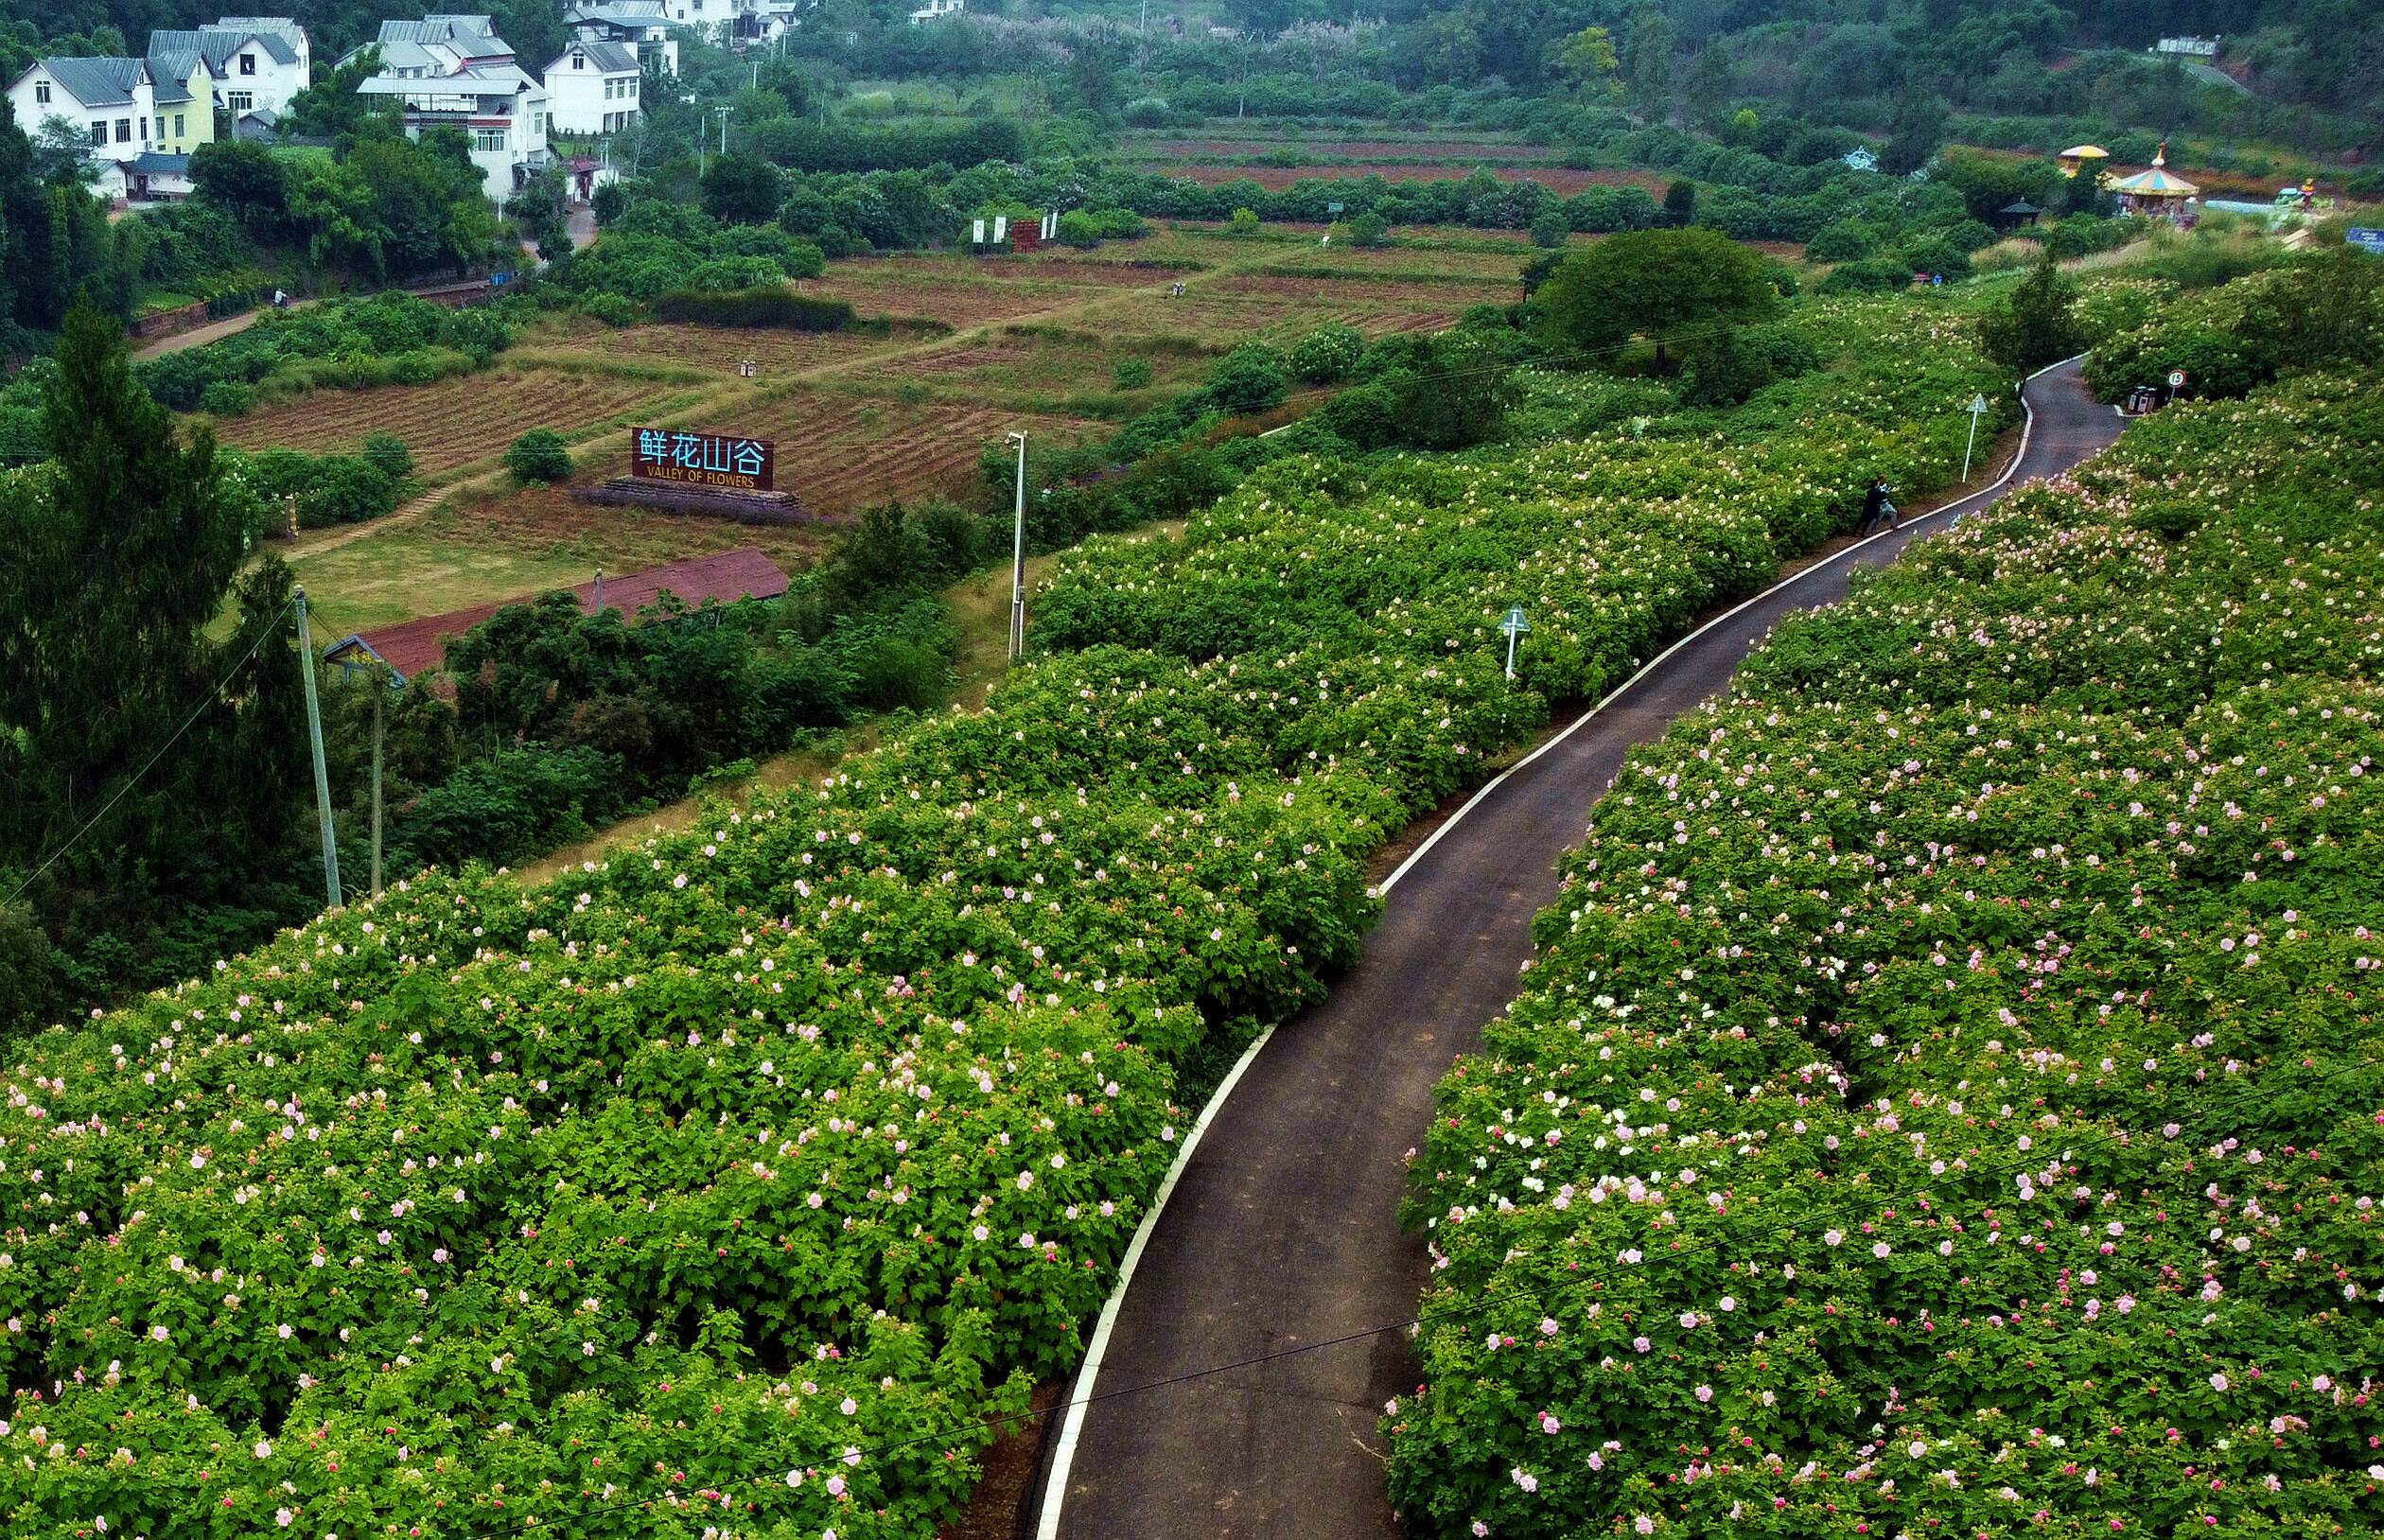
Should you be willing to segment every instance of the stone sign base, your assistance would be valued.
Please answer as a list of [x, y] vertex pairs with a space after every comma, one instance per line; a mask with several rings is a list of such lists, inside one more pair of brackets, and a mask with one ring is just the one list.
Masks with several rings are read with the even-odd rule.
[[572, 488], [572, 496], [580, 500], [601, 504], [650, 507], [722, 517], [746, 524], [844, 523], [846, 518], [811, 513], [803, 509], [792, 495], [781, 492], [733, 490], [622, 476], [592, 485]]

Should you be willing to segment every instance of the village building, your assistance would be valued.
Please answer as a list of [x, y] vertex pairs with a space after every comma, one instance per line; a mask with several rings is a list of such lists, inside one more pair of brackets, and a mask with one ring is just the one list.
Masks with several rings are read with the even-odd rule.
[[[548, 144], [550, 96], [546, 87], [520, 67], [510, 46], [496, 35], [487, 15], [431, 14], [419, 21], [385, 20], [374, 45], [379, 49], [380, 73], [359, 82], [358, 93], [395, 101], [408, 136], [417, 138], [426, 128], [452, 125], [469, 136], [469, 159], [482, 171], [485, 194], [500, 202], [528, 184], [552, 163]], [[342, 65], [357, 57], [361, 48], [342, 59]]]
[[624, 44], [635, 50], [641, 65], [656, 64], [665, 74], [676, 76], [678, 61], [677, 43], [670, 34], [675, 22], [665, 8], [665, 0], [574, 0], [564, 9], [563, 24], [577, 41], [591, 43], [605, 42]]
[[550, 112], [550, 130], [578, 134], [610, 134], [625, 129], [640, 114], [640, 65], [635, 47], [623, 43], [574, 41], [544, 71]]

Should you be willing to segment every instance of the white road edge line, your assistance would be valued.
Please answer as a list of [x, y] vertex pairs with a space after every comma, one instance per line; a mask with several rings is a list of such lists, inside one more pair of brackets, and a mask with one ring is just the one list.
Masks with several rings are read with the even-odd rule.
[[[1217, 1112], [1274, 1033], [1271, 1024], [1246, 1049], [1215, 1090], [1172, 1163], [1122, 1258], [1117, 1279], [1097, 1321], [1078, 1373], [1053, 1456], [1036, 1531], [1037, 1540], [1057, 1540], [1067, 1484], [1082, 1426], [1116, 1321], [1141, 1258], [1172, 1193]], [[1508, 779], [1565, 740], [1679, 649], [1763, 599], [1893, 531], [1868, 537], [1761, 592], [1673, 644], [1530, 755], [1484, 785], [1376, 888], [1383, 895], [1460, 820]], [[1956, 502], [1913, 516], [1915, 524], [1992, 494], [2007, 483], [2025, 458], [2033, 426], [2033, 413], [2025, 397], [2025, 384], [2075, 359], [2071, 358], [2044, 367], [2023, 379], [2023, 437], [2010, 464], [1997, 481]]]
[[1183, 1144], [1121, 1260], [1118, 1279], [1097, 1320], [1056, 1446], [1037, 1531], [1038, 1540], [1057, 1540], [1062, 1502], [1082, 1423], [1117, 1317], [1141, 1257], [1179, 1180], [1213, 1119], [1240, 1078], [1274, 1034], [1271, 1024], [1249, 1045], [1217, 1087]]
[[[1676, 652], [1781, 590], [1898, 531], [1890, 530], [1874, 534], [1771, 586], [1672, 644], [1592, 706], [1587, 711], [1489, 782], [1438, 828], [1376, 887], [1376, 893], [1387, 895], [1399, 880], [1438, 843], [1441, 837], [1507, 779], [1559, 744], [1626, 692]], [[2025, 457], [2033, 426], [2033, 413], [2025, 397], [2025, 383], [2074, 359], [2064, 359], [2033, 373], [2023, 381], [2024, 436], [2009, 465], [1994, 482], [1955, 501], [1913, 516], [1915, 525], [1995, 493], [2007, 483]]]

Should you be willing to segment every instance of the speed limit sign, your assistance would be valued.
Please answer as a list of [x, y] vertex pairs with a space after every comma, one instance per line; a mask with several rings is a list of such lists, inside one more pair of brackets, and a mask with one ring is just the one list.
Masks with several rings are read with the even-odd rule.
[[2187, 374], [2182, 370], [2172, 370], [2167, 376], [2167, 383], [2172, 389], [2183, 387], [2187, 380]]

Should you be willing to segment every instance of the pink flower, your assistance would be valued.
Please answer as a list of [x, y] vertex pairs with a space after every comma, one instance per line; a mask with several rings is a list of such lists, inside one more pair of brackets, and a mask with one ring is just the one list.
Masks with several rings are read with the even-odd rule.
[[1700, 1385], [1695, 1388], [1694, 1392], [1696, 1399], [1702, 1403], [1709, 1403], [1715, 1393], [1709, 1385]]

